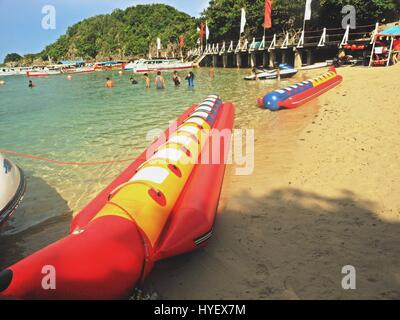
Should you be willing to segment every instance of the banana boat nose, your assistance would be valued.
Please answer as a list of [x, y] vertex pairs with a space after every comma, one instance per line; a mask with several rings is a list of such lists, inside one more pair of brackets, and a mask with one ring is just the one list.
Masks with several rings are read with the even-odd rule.
[[93, 299], [111, 299], [128, 297], [133, 289], [132, 284], [140, 280], [144, 269], [145, 254], [142, 237], [135, 223], [129, 220], [114, 216], [107, 216], [95, 220], [84, 229], [75, 232], [63, 239], [10, 267], [0, 273], [0, 297], [22, 299]]

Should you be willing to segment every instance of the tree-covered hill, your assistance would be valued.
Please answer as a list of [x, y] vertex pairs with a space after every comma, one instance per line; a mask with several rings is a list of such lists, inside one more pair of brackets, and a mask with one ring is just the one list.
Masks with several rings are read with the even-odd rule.
[[178, 44], [180, 36], [184, 35], [187, 45], [193, 46], [196, 40], [196, 19], [167, 5], [159, 4], [153, 4], [151, 5], [139, 5], [122, 10], [118, 9], [109, 14], [95, 16], [84, 20], [72, 26], [67, 30], [66, 34], [62, 36], [54, 43], [48, 46], [40, 55], [44, 60], [49, 57], [53, 60], [67, 58], [82, 57], [86, 59], [93, 59], [97, 57], [125, 57], [143, 55], [147, 53], [150, 45], [156, 42], [157, 37], [161, 38], [162, 42], [165, 48], [168, 44]]

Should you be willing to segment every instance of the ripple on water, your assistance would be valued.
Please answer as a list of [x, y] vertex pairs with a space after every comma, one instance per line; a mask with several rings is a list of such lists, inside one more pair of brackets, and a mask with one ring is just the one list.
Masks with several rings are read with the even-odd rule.
[[[132, 158], [136, 157], [150, 142], [145, 140], [148, 131], [156, 128], [164, 130], [171, 120], [175, 119], [190, 105], [200, 101], [209, 93], [219, 93], [224, 100], [234, 102], [236, 106], [235, 128], [251, 127], [268, 117], [268, 122], [277, 119], [273, 114], [257, 109], [256, 104], [257, 98], [276, 87], [276, 81], [254, 82], [247, 82], [242, 79], [250, 71], [230, 69], [216, 71], [216, 79], [210, 80], [207, 69], [197, 69], [196, 74], [195, 90], [189, 90], [184, 82], [179, 88], [175, 88], [169, 78], [171, 74], [165, 74], [168, 85], [166, 90], [145, 89], [140, 76], [136, 76], [140, 85], [132, 86], [129, 80], [130, 74], [119, 76], [115, 73], [98, 73], [82, 75], [75, 75], [70, 82], [64, 75], [32, 80], [38, 87], [28, 90], [26, 77], [10, 77], [7, 81], [7, 85], [1, 88], [0, 125], [1, 129], [0, 146], [4, 149], [34, 154], [67, 161], [97, 161]], [[28, 195], [7, 228], [8, 232], [17, 233], [50, 218], [69, 212], [76, 212], [80, 209], [125, 168], [128, 164], [117, 164], [93, 167], [59, 166], [27, 159], [12, 157], [27, 173], [29, 181]], [[103, 86], [106, 76], [112, 76], [116, 86], [111, 91]], [[286, 81], [280, 85], [285, 85], [290, 82]]]

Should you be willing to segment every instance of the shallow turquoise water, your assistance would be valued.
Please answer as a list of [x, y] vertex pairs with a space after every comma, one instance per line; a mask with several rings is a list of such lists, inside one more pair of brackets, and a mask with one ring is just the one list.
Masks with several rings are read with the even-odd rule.
[[[135, 76], [140, 84], [132, 86], [129, 79], [132, 74], [119, 75], [115, 72], [111, 73], [101, 72], [90, 74], [74, 75], [72, 81], [63, 76], [53, 76], [46, 78], [32, 79], [36, 86], [33, 90], [28, 88], [28, 79], [22, 76], [5, 78], [7, 84], [0, 87], [0, 148], [25, 153], [66, 161], [102, 161], [133, 158], [151, 142], [146, 140], [146, 135], [149, 130], [158, 129], [163, 130], [188, 107], [192, 104], [200, 101], [209, 93], [219, 93], [223, 99], [233, 101], [236, 106], [236, 127], [251, 127], [255, 121], [269, 117], [273, 120], [273, 115], [256, 108], [257, 97], [276, 87], [276, 82], [247, 82], [242, 79], [250, 71], [233, 69], [217, 70], [215, 80], [210, 79], [207, 69], [197, 69], [196, 74], [195, 89], [190, 90], [184, 82], [178, 89], [173, 86], [170, 73], [164, 74], [168, 84], [166, 90], [145, 89], [141, 76]], [[13, 156], [9, 157], [23, 168], [28, 178], [28, 189], [26, 197], [6, 228], [3, 228], [3, 234], [17, 233], [53, 217], [77, 212], [128, 165], [128, 163], [88, 167], [70, 166], [61, 166]], [[107, 75], [115, 80], [115, 89], [105, 89], [104, 83]], [[300, 80], [291, 78], [290, 82]]]

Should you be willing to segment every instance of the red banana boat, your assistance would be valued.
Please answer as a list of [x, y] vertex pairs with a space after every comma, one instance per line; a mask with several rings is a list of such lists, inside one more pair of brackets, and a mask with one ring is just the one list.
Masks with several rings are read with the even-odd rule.
[[[198, 249], [206, 245], [211, 236], [220, 195], [229, 147], [234, 118], [234, 106], [230, 103], [223, 103], [217, 95], [211, 95], [201, 104], [190, 107], [177, 121], [113, 182], [107, 187], [72, 220], [70, 235], [0, 272], [0, 297], [8, 297], [21, 299], [122, 299], [128, 297], [137, 283], [143, 281], [151, 270], [156, 261]], [[54, 285], [45, 285], [54, 270]]]

